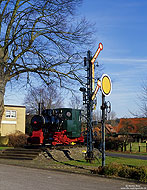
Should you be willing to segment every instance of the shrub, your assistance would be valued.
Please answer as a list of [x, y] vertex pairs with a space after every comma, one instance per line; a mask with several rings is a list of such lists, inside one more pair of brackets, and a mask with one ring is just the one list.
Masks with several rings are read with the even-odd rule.
[[27, 140], [28, 136], [19, 131], [18, 131], [14, 133], [13, 133], [9, 135], [8, 134], [9, 141], [8, 146], [17, 147], [23, 147], [27, 144]]
[[121, 167], [119, 171], [118, 172], [118, 176], [121, 177], [128, 178], [132, 178], [133, 180], [135, 172], [137, 172], [136, 168], [134, 167], [130, 167], [123, 165], [121, 165]]
[[147, 167], [141, 167], [136, 169], [138, 169], [138, 175], [134, 177], [137, 177], [137, 180], [139, 180], [143, 182], [147, 182]]
[[142, 182], [147, 182], [147, 167], [132, 167], [119, 164], [113, 163], [110, 164], [104, 167], [98, 167], [98, 169], [93, 170], [92, 173], [97, 174], [109, 176], [117, 176], [121, 177], [134, 179]]
[[[105, 142], [105, 146], [106, 150], [114, 150], [118, 151], [120, 147], [122, 147], [124, 140], [124, 138], [112, 137], [106, 137]], [[95, 140], [95, 145], [94, 143], [95, 148], [99, 147], [100, 149], [101, 143], [101, 138], [99, 137], [97, 137], [93, 140]]]
[[118, 176], [119, 166], [118, 164], [114, 163], [107, 165], [104, 169], [104, 171], [105, 175], [110, 176]]
[[138, 173], [139, 173], [137, 168], [133, 167], [129, 168], [128, 166], [128, 170], [129, 176], [126, 177], [138, 180], [140, 179]]
[[110, 138], [106, 138], [106, 150], [114, 150], [118, 151], [118, 149], [122, 146], [123, 140], [122, 138], [114, 137], [108, 137]]
[[0, 136], [0, 145], [3, 146], [4, 146], [8, 145], [9, 139], [7, 136]]
[[145, 167], [134, 167], [122, 166], [121, 170], [119, 171], [118, 176], [128, 178], [134, 179], [142, 182], [147, 182], [147, 168]]

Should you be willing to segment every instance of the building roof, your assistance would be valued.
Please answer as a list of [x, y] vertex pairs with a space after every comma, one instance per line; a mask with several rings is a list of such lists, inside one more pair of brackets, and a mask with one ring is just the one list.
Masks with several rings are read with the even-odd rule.
[[26, 108], [24, 105], [4, 105], [4, 107], [19, 107]]
[[120, 119], [120, 120], [119, 124], [115, 127], [113, 128], [115, 129], [118, 134], [123, 128], [128, 127], [129, 133], [138, 133], [139, 129], [144, 126], [147, 126], [147, 118], [124, 118]]

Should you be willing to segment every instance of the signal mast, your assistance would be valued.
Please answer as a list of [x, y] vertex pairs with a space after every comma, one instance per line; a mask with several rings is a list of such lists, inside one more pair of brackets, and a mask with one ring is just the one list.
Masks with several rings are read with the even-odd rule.
[[102, 43], [99, 43], [99, 46], [94, 56], [92, 58], [91, 53], [91, 51], [88, 51], [87, 53], [87, 57], [84, 57], [84, 66], [86, 67], [87, 75], [87, 79], [86, 88], [80, 88], [80, 92], [81, 90], [83, 93], [83, 104], [86, 104], [87, 110], [87, 147], [86, 160], [90, 162], [94, 159], [93, 152], [93, 137], [92, 120], [92, 112], [94, 103], [93, 102], [97, 92], [101, 85], [100, 81], [98, 80], [96, 89], [94, 89], [95, 84], [94, 71], [94, 63], [100, 52], [103, 48], [103, 47]]
[[[103, 44], [99, 42], [99, 46], [96, 52], [92, 58], [91, 53], [89, 50], [87, 53], [87, 57], [84, 57], [84, 66], [86, 67], [87, 75], [87, 79], [86, 88], [82, 87], [80, 89], [81, 92], [83, 92], [83, 104], [86, 104], [87, 112], [87, 151], [85, 159], [90, 162], [94, 159], [93, 150], [93, 132], [92, 119], [93, 113], [92, 115], [94, 104], [95, 98], [97, 93], [100, 87], [102, 90], [102, 104], [101, 108], [102, 112], [102, 118], [101, 122], [102, 126], [102, 166], [106, 165], [105, 164], [105, 121], [106, 115], [108, 108], [110, 111], [110, 105], [108, 106], [106, 101], [105, 103], [105, 96], [109, 95], [111, 91], [111, 82], [109, 77], [107, 76], [109, 75], [103, 75], [102, 78], [102, 82], [98, 78], [96, 89], [95, 86], [95, 78], [94, 67], [95, 69], [94, 63], [98, 56], [101, 51], [102, 49], [103, 51]], [[105, 111], [106, 109], [106, 113]]]

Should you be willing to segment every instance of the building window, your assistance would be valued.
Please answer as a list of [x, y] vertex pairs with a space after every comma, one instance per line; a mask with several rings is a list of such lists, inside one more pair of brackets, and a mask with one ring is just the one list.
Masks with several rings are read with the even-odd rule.
[[16, 111], [12, 110], [6, 110], [6, 118], [16, 118]]
[[12, 118], [16, 118], [16, 111], [11, 111], [11, 116]]
[[7, 110], [6, 113], [6, 118], [10, 118], [11, 114], [11, 111]]

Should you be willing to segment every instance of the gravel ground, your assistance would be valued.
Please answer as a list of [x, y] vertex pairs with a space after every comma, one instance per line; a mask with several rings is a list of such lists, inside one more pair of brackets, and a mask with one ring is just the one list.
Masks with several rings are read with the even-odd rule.
[[[91, 173], [91, 169], [97, 168], [95, 167], [90, 166], [86, 165], [83, 165], [81, 161], [85, 159], [85, 155], [84, 152], [86, 152], [86, 147], [75, 147], [77, 148], [72, 147], [74, 148], [62, 149], [57, 150], [55, 149], [47, 149], [47, 151], [43, 151], [40, 155], [33, 160], [27, 161], [29, 160], [16, 160], [4, 159], [0, 159], [0, 163], [6, 164], [10, 164], [15, 165], [29, 167], [45, 169], [51, 169], [64, 171], [68, 171], [78, 173]], [[98, 154], [97, 150], [96, 152], [95, 150], [95, 154]], [[74, 160], [75, 162], [76, 160], [78, 164], [75, 164]]]

